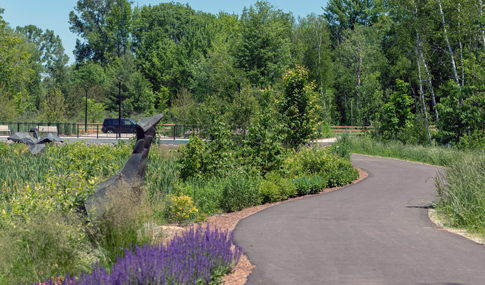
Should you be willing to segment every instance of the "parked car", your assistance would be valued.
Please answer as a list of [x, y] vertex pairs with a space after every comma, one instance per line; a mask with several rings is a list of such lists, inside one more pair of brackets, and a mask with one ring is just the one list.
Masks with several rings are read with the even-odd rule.
[[[118, 127], [119, 119], [117, 118], [106, 118], [108, 119], [104, 119], [102, 130], [103, 133], [118, 133]], [[135, 128], [136, 123], [134, 120], [130, 119], [121, 119], [121, 133], [136, 133], [136, 126]]]

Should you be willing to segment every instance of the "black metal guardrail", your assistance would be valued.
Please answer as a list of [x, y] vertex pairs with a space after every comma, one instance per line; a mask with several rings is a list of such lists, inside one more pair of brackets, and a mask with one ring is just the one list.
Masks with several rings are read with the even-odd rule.
[[[62, 123], [30, 122], [0, 122], [0, 125], [7, 125], [12, 134], [18, 132], [29, 132], [31, 128], [36, 128], [41, 131], [38, 133], [46, 133], [48, 132], [55, 133], [59, 136], [70, 136], [80, 138], [86, 137], [107, 138], [118, 138], [118, 133], [102, 133], [102, 124], [94, 123], [89, 123], [86, 125], [83, 123]], [[198, 133], [199, 128], [195, 126], [172, 124], [163, 124], [156, 127], [159, 134], [163, 136], [173, 138], [174, 140], [177, 138], [188, 138], [189, 135], [193, 133]], [[121, 132], [121, 138], [127, 138], [132, 137], [135, 133], [125, 133]]]

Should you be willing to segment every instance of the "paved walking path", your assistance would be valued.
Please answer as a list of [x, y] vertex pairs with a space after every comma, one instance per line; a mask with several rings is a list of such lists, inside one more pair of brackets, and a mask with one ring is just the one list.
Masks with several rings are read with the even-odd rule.
[[485, 284], [485, 247], [467, 239], [436, 227], [428, 218], [427, 207], [435, 198], [434, 178], [438, 167], [390, 159], [353, 155], [353, 165], [369, 172], [369, 177], [358, 183], [333, 192], [278, 205], [267, 209], [240, 221], [235, 230], [235, 242], [243, 247], [247, 256], [256, 267], [250, 275], [246, 284], [423, 284]]

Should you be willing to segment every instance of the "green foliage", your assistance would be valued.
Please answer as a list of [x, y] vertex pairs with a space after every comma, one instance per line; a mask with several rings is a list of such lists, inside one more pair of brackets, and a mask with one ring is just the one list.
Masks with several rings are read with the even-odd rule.
[[137, 204], [129, 197], [117, 197], [117, 199], [103, 216], [95, 219], [91, 219], [85, 228], [90, 241], [92, 245], [98, 252], [100, 262], [109, 268], [116, 262], [118, 257], [123, 257], [126, 249], [134, 249], [134, 245], [142, 246], [150, 242], [153, 237], [150, 230], [146, 228], [153, 222], [153, 205], [148, 202], [145, 197], [142, 197], [142, 202]]
[[328, 187], [336, 187], [345, 185], [358, 178], [358, 171], [352, 167], [351, 162], [334, 154], [330, 148], [312, 147], [313, 148], [306, 147], [308, 148], [302, 148], [299, 152], [295, 152], [286, 159], [283, 165], [284, 171], [291, 177], [298, 177], [306, 174], [309, 175], [316, 174], [326, 178], [328, 181]]
[[207, 180], [203, 180], [196, 178], [191, 178], [184, 182], [178, 181], [175, 186], [174, 192], [178, 195], [183, 195], [190, 196], [193, 200], [197, 208], [201, 214], [204, 213], [210, 215], [218, 214], [222, 212], [221, 206], [222, 196], [223, 187], [225, 178], [213, 177]]
[[221, 208], [226, 212], [232, 212], [242, 210], [242, 209], [261, 204], [261, 196], [260, 194], [261, 180], [260, 176], [248, 174], [241, 170], [236, 170], [229, 175], [228, 175], [223, 185]]
[[[93, 99], [88, 99], [87, 102], [87, 112], [89, 120], [87, 120], [92, 122], [90, 123], [95, 123], [106, 117], [106, 105], [103, 103], [98, 103]], [[80, 116], [84, 121], [85, 114], [84, 112], [81, 112]]]
[[281, 144], [282, 137], [278, 130], [274, 128], [277, 126], [277, 118], [278, 118], [273, 109], [267, 108], [258, 114], [250, 126], [247, 135], [244, 139], [244, 147], [243, 151], [246, 161], [246, 163], [259, 170], [263, 176], [268, 172], [279, 169], [285, 157], [284, 150]]
[[287, 198], [291, 198], [297, 196], [297, 191], [290, 179], [284, 177], [278, 172], [276, 171], [265, 174], [265, 178], [266, 180], [271, 182], [275, 184], [278, 188], [281, 201], [282, 200], [286, 200]]
[[460, 138], [460, 140], [457, 146], [458, 149], [465, 150], [469, 149], [470, 150], [485, 150], [485, 138], [482, 132], [480, 131], [475, 131], [469, 135], [467, 134]]
[[283, 81], [285, 88], [284, 95], [278, 99], [278, 110], [282, 117], [283, 126], [282, 131], [284, 135], [284, 144], [288, 147], [295, 149], [301, 145], [306, 143], [311, 139], [315, 138], [315, 113], [319, 107], [316, 104], [316, 96], [313, 83], [307, 84], [308, 71], [305, 67], [297, 65], [294, 69], [287, 70], [283, 76]]
[[269, 203], [278, 202], [281, 198], [281, 197], [279, 189], [277, 185], [271, 181], [267, 180], [263, 180], [261, 184], [260, 193], [262, 201], [262, 204]]
[[407, 94], [409, 84], [397, 79], [397, 83], [399, 90], [393, 93], [391, 97], [389, 102], [384, 105], [384, 118], [382, 123], [382, 127], [383, 136], [388, 139], [393, 137], [397, 138], [398, 133], [403, 130], [408, 129], [412, 127], [412, 120], [414, 116], [410, 111], [410, 107], [413, 101]]
[[[26, 91], [26, 86], [33, 74], [33, 70], [28, 66], [30, 55], [27, 51], [27, 47], [20, 37], [14, 33], [0, 15], [0, 93], [0, 100], [1, 100], [9, 105], [14, 104], [15, 108], [14, 110], [8, 110], [19, 113], [23, 113], [26, 108], [29, 94]], [[3, 118], [7, 118], [5, 114]]]
[[56, 88], [52, 88], [54, 89], [49, 90], [44, 102], [43, 101], [41, 105], [43, 112], [42, 116], [45, 121], [50, 122], [60, 122], [64, 121], [64, 118], [66, 106], [65, 102], [64, 97], [60, 89]]
[[350, 161], [351, 154], [352, 150], [351, 151], [350, 137], [348, 133], [345, 133], [339, 137], [336, 142], [331, 145], [332, 151], [338, 155], [338, 156]]
[[235, 143], [232, 139], [232, 132], [228, 130], [226, 124], [222, 122], [216, 122], [209, 131], [209, 136], [213, 139], [205, 143], [199, 137], [192, 136], [189, 142], [186, 146], [180, 148], [181, 156], [179, 160], [181, 167], [181, 178], [186, 179], [193, 176], [205, 177], [216, 176], [224, 176], [226, 172], [232, 169], [237, 165]]
[[439, 131], [437, 136], [442, 143], [458, 143], [465, 134], [470, 135], [474, 132], [476, 137], [477, 135], [476, 131], [483, 129], [485, 125], [484, 121], [485, 117], [485, 113], [483, 109], [485, 106], [485, 97], [480, 93], [476, 93], [474, 86], [462, 87], [451, 81], [448, 82], [450, 92], [448, 97], [442, 98], [441, 102], [436, 105], [440, 113], [440, 120]]
[[127, 53], [122, 56], [112, 61], [106, 68], [106, 72], [107, 82], [105, 87], [109, 101], [108, 106], [108, 110], [114, 111], [118, 111], [118, 99], [121, 88], [121, 93], [122, 107], [121, 105], [122, 116], [126, 117], [133, 113], [152, 112], [154, 108], [164, 107], [157, 100], [156, 93], [152, 90], [152, 85], [137, 68], [134, 55], [131, 53]]
[[235, 55], [238, 67], [245, 71], [253, 86], [264, 88], [270, 86], [280, 79], [284, 71], [290, 64], [290, 56], [291, 15], [280, 10], [278, 10], [267, 1], [259, 1], [247, 8], [244, 8], [242, 13], [240, 22], [241, 28], [241, 43], [236, 47]]
[[298, 195], [301, 195], [316, 194], [322, 191], [327, 185], [327, 181], [326, 181], [325, 177], [319, 176], [320, 175], [316, 175], [308, 176], [304, 175], [294, 179], [292, 182], [293, 184], [296, 188]]
[[335, 77], [334, 86], [337, 99], [337, 109], [343, 116], [340, 120], [343, 125], [360, 125], [374, 121], [377, 119], [382, 107], [383, 90], [379, 81], [382, 73], [386, 72], [387, 60], [382, 51], [379, 39], [379, 30], [366, 26], [357, 25], [353, 28], [339, 31], [337, 37], [342, 38], [341, 43], [336, 46], [335, 53], [334, 75]]

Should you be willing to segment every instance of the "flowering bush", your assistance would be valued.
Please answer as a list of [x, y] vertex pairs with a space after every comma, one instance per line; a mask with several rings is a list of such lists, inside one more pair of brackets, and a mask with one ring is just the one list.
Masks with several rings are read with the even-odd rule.
[[[162, 245], [152, 247], [147, 245], [141, 247], [135, 246], [134, 251], [126, 249], [124, 258], [119, 258], [108, 274], [105, 268], [96, 264], [92, 265], [93, 269], [91, 275], [82, 275], [77, 278], [66, 276], [62, 283], [75, 285], [80, 284], [92, 285], [99, 284], [105, 285], [110, 284], [208, 284], [224, 274], [228, 273], [231, 267], [238, 262], [243, 249], [237, 245], [232, 251], [233, 233], [224, 232], [217, 229], [211, 231], [209, 225], [204, 229], [200, 227], [191, 229], [180, 236], [176, 236], [166, 247]], [[39, 284], [49, 285], [58, 284], [58, 279]]]
[[178, 224], [181, 225], [186, 224], [190, 219], [190, 218], [198, 212], [197, 208], [195, 207], [191, 197], [183, 195], [178, 196], [171, 196], [169, 199], [170, 203], [168, 208], [169, 212], [169, 217]]

